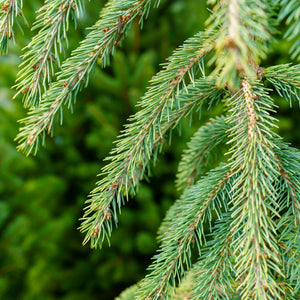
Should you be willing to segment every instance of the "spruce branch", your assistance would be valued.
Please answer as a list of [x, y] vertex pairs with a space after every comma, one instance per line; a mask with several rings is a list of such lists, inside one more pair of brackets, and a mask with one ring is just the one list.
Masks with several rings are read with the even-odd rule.
[[261, 58], [265, 58], [268, 49], [266, 44], [271, 38], [271, 32], [274, 30], [269, 17], [272, 12], [272, 8], [267, 1], [263, 0], [258, 1], [254, 0], [247, 1], [243, 0], [237, 0], [219, 1], [213, 0], [208, 2], [212, 4], [217, 3], [213, 10], [214, 12], [207, 21], [209, 30], [218, 30], [218, 34], [215, 45], [216, 52], [210, 63], [215, 62], [216, 67], [211, 76], [218, 76], [217, 85], [223, 88], [226, 84], [230, 89], [237, 89], [240, 85], [240, 78], [244, 76], [248, 77], [251, 82], [256, 80], [256, 73], [252, 65], [258, 64]]
[[294, 225], [296, 226], [300, 225], [300, 189], [297, 188], [300, 187], [300, 177], [298, 171], [300, 168], [300, 153], [298, 149], [289, 146], [285, 143], [281, 143], [277, 142], [279, 150], [275, 148], [275, 152], [277, 156], [279, 163], [281, 178], [284, 181], [282, 191], [278, 194], [278, 198], [283, 199], [280, 205], [284, 211], [287, 207], [289, 209], [287, 212], [295, 217], [294, 221]]
[[191, 264], [191, 249], [195, 243], [199, 252], [201, 252], [201, 246], [205, 241], [204, 222], [211, 222], [213, 212], [221, 217], [222, 213], [222, 209], [226, 208], [231, 188], [231, 173], [227, 165], [224, 164], [219, 167], [201, 179], [194, 185], [186, 189], [180, 199], [175, 202], [173, 210], [173, 218], [168, 220], [169, 224], [168, 229], [164, 234], [158, 254], [154, 257], [154, 261], [149, 268], [151, 271], [140, 284], [136, 299], [165, 299], [170, 287], [169, 282], [174, 288], [178, 279], [179, 283], [184, 276], [185, 270], [190, 268]]
[[[159, 78], [164, 74], [164, 70], [153, 79], [153, 88], [150, 88], [141, 102], [143, 109], [130, 119], [131, 123], [126, 128], [117, 142], [117, 147], [110, 153], [113, 155], [107, 158], [111, 161], [103, 170], [101, 175], [105, 177], [97, 183], [97, 187], [92, 192], [89, 199], [83, 219], [81, 230], [86, 233], [84, 244], [91, 240], [91, 247], [101, 246], [104, 239], [110, 237], [112, 229], [112, 218], [117, 224], [117, 210], [120, 210], [129, 194], [134, 194], [140, 180], [145, 176], [151, 160], [155, 163], [158, 153], [162, 147], [166, 133], [177, 125], [183, 117], [189, 116], [194, 110], [199, 110], [205, 101], [215, 102], [220, 100], [224, 94], [224, 91], [216, 89], [215, 84], [207, 79], [199, 79], [187, 86], [177, 97], [175, 84], [172, 90], [166, 85], [167, 95], [162, 87], [160, 90], [155, 84], [161, 82]], [[155, 98], [153, 93], [162, 95]], [[183, 70], [179, 68], [180, 72]]]
[[197, 70], [201, 67], [200, 61], [208, 51], [204, 35], [201, 33], [190, 39], [171, 56], [167, 65], [151, 80], [151, 86], [139, 104], [142, 108], [138, 113], [129, 119], [130, 124], [126, 126], [124, 131], [117, 142], [117, 148], [111, 152], [112, 156], [108, 158], [111, 162], [102, 170], [102, 176], [107, 176], [97, 183], [97, 187], [92, 192], [83, 219], [81, 230], [87, 233], [84, 243], [92, 238], [92, 247], [102, 244], [104, 237], [109, 237], [111, 232], [111, 217], [107, 220], [104, 215], [113, 210], [113, 218], [117, 221], [116, 208], [120, 209], [125, 197], [126, 199], [131, 191], [133, 194], [139, 181], [144, 175], [150, 160], [156, 161], [157, 154], [160, 149], [164, 135], [167, 131], [177, 125], [181, 118], [190, 114], [196, 107], [200, 108], [203, 102], [207, 100], [212, 102], [220, 100], [225, 91], [217, 90], [213, 81], [206, 79], [199, 79], [193, 82], [187, 87], [185, 81], [189, 78], [195, 78]]
[[50, 0], [46, 0], [44, 6], [37, 11], [37, 19], [33, 26], [32, 30], [40, 30], [25, 49], [28, 49], [23, 56], [23, 61], [19, 67], [20, 69], [17, 80], [18, 83], [13, 87], [17, 89], [15, 97], [22, 92], [24, 107], [38, 106], [42, 96], [46, 91], [54, 73], [54, 65], [60, 66], [59, 53], [64, 51], [62, 40], [64, 39], [68, 45], [67, 33], [69, 26], [69, 19], [73, 18], [76, 26], [76, 17], [82, 12], [84, 4], [82, 0], [68, 0], [64, 1]]
[[[186, 275], [186, 277], [175, 290], [171, 291], [168, 295], [168, 299], [171, 300], [189, 300], [191, 299], [190, 290], [193, 282], [194, 276], [194, 272], [193, 267]], [[137, 292], [139, 283], [138, 283], [123, 291], [115, 300], [134, 300]]]
[[281, 9], [278, 16], [278, 20], [281, 21], [285, 19], [287, 24], [290, 25], [284, 36], [287, 40], [295, 40], [293, 45], [290, 50], [290, 53], [292, 53], [292, 58], [295, 59], [300, 60], [300, 41], [299, 37], [300, 33], [300, 2], [297, 0], [276, 0], [275, 3], [280, 4], [281, 8]]
[[300, 64], [294, 65], [286, 64], [275, 66], [266, 68], [262, 73], [265, 78], [271, 83], [279, 95], [287, 100], [292, 106], [292, 101], [300, 101]]
[[295, 297], [300, 296], [300, 218], [300, 178], [299, 174], [300, 164], [300, 154], [299, 150], [291, 147], [281, 142], [278, 146], [280, 147], [280, 151], [276, 151], [276, 153], [280, 162], [281, 186], [278, 192], [279, 199], [281, 199], [280, 206], [282, 208], [283, 214], [277, 225], [279, 236], [278, 238], [282, 253], [284, 270], [286, 277], [285, 281], [287, 282], [288, 286], [293, 287], [291, 292]]
[[102, 11], [100, 18], [92, 28], [90, 32], [78, 48], [73, 51], [70, 58], [63, 62], [61, 69], [57, 77], [57, 81], [52, 84], [50, 88], [43, 96], [38, 107], [30, 110], [27, 117], [20, 122], [25, 125], [19, 130], [21, 131], [16, 138], [19, 143], [18, 149], [23, 151], [28, 155], [32, 152], [37, 153], [40, 135], [44, 144], [45, 133], [51, 133], [52, 131], [54, 117], [60, 112], [60, 121], [62, 124], [62, 111], [64, 106], [71, 108], [79, 91], [88, 85], [89, 77], [90, 72], [94, 69], [97, 59], [100, 58], [102, 67], [109, 65], [110, 55], [113, 54], [121, 39], [127, 31], [135, 17], [140, 17], [140, 24], [142, 25], [143, 18], [148, 15], [152, 0], [110, 0]]
[[223, 215], [221, 219], [214, 225], [212, 236], [212, 240], [208, 241], [203, 250], [199, 261], [195, 264], [194, 273], [195, 274], [194, 279], [195, 284], [192, 288], [193, 300], [199, 299], [204, 300], [221, 300], [226, 299], [230, 300], [236, 297], [235, 274], [233, 251], [231, 247], [232, 235], [230, 228], [231, 218], [229, 213]]
[[[168, 135], [183, 119], [201, 111], [204, 104], [213, 105], [223, 99], [227, 104], [227, 115], [212, 119], [195, 133], [182, 157], [177, 178], [177, 187], [183, 194], [170, 208], [158, 232], [160, 247], [145, 279], [120, 295], [119, 299], [211, 299], [269, 300], [298, 299], [300, 295], [300, 152], [284, 143], [272, 128], [276, 127], [275, 106], [262, 84], [267, 80], [280, 96], [291, 102], [300, 100], [300, 65], [281, 65], [264, 68], [259, 67], [260, 60], [265, 58], [275, 29], [273, 25], [277, 12], [273, 9], [279, 2], [282, 7], [278, 19], [291, 25], [285, 37], [293, 40], [299, 33], [300, 2], [283, 0], [208, 0], [214, 5], [213, 12], [207, 22], [209, 28], [189, 39], [174, 52], [162, 69], [152, 80], [149, 88], [138, 104], [140, 110], [128, 120], [107, 160], [107, 164], [101, 171], [101, 178], [87, 200], [80, 230], [85, 234], [83, 244], [90, 242], [92, 248], [101, 247], [105, 239], [109, 240], [114, 226], [117, 226], [122, 207], [138, 189], [141, 180], [150, 176], [151, 163], [155, 164]], [[63, 108], [71, 108], [80, 90], [88, 85], [90, 75], [98, 63], [103, 67], [109, 65], [112, 56], [136, 17], [141, 27], [152, 6], [158, 5], [160, 0], [108, 0], [99, 20], [76, 50], [61, 65], [60, 56], [64, 51], [62, 40], [68, 43], [67, 34], [69, 23], [82, 10], [83, 0], [45, 0], [45, 4], [39, 12], [33, 28], [40, 30], [28, 46], [16, 86], [18, 94], [23, 93], [24, 107], [31, 107], [17, 137], [19, 144], [18, 149], [28, 154], [37, 152], [40, 141], [44, 144], [46, 134], [52, 134], [55, 120], [59, 117], [62, 124]], [[21, 11], [22, 1], [1, 1], [0, 21], [1, 53], [7, 52], [7, 38], [14, 38], [12, 27]], [[215, 169], [211, 166], [224, 150], [223, 142], [230, 144], [229, 161]], [[204, 67], [207, 56], [214, 65], [214, 71], [206, 78]], [[297, 39], [292, 49], [294, 57], [299, 56], [299, 41]], [[199, 261], [193, 266], [192, 250], [198, 250]], [[56, 74], [57, 81], [50, 82]], [[60, 71], [54, 75], [57, 66]], [[213, 169], [205, 175], [208, 168]]]
[[[171, 300], [187, 300], [191, 299], [190, 290], [193, 282], [194, 276], [194, 269], [192, 268], [186, 275], [186, 277], [175, 290], [171, 291], [168, 295], [168, 299]], [[138, 289], [139, 283], [138, 283], [123, 291], [115, 300], [134, 300]]]
[[231, 155], [231, 171], [240, 174], [233, 183], [232, 198], [233, 209], [232, 214], [233, 221], [231, 228], [232, 233], [238, 234], [233, 243], [234, 253], [236, 260], [237, 279], [242, 300], [251, 299], [281, 299], [284, 292], [281, 282], [277, 282], [277, 278], [283, 275], [280, 267], [282, 262], [280, 256], [278, 245], [276, 227], [273, 217], [278, 216], [277, 196], [275, 186], [279, 177], [279, 163], [274, 151], [276, 147], [273, 141], [277, 136], [270, 130], [274, 125], [275, 119], [270, 115], [274, 110], [273, 102], [261, 85], [251, 86], [248, 80], [242, 79], [242, 92], [230, 101], [231, 115], [227, 121], [233, 126], [231, 130], [231, 141], [234, 145], [230, 151]]
[[186, 187], [192, 185], [207, 171], [207, 167], [214, 159], [217, 155], [218, 146], [226, 141], [226, 133], [230, 126], [226, 122], [224, 116], [212, 119], [207, 123], [199, 128], [199, 129], [188, 144], [188, 149], [185, 150], [180, 161], [178, 169], [176, 184], [179, 191], [183, 191]]
[[21, 16], [25, 19], [22, 10], [23, 5], [23, 1], [21, 0], [1, 0], [0, 3], [0, 55], [5, 54], [3, 55], [7, 54], [8, 50], [8, 41], [10, 40], [14, 41], [15, 37], [14, 28], [14, 24], [17, 23], [17, 18]]

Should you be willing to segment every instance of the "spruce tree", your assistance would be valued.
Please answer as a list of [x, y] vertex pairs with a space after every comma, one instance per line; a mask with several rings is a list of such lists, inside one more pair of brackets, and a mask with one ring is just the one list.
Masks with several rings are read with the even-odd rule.
[[[300, 2], [296, 0], [220, 0], [211, 0], [207, 3], [213, 7], [205, 29], [190, 38], [171, 55], [160, 71], [151, 81], [148, 90], [138, 104], [139, 111], [129, 119], [108, 159], [108, 163], [101, 173], [101, 178], [87, 200], [80, 230], [85, 234], [83, 244], [90, 243], [92, 248], [100, 248], [105, 240], [109, 240], [123, 205], [135, 194], [142, 179], [149, 177], [151, 164], [156, 162], [166, 140], [170, 140], [172, 130], [180, 125], [181, 120], [216, 104], [223, 103], [224, 114], [213, 119], [199, 129], [191, 139], [179, 165], [176, 186], [182, 195], [169, 210], [158, 232], [160, 246], [146, 277], [121, 295], [120, 299], [300, 299], [300, 151], [284, 142], [277, 133], [276, 106], [269, 92], [274, 91], [293, 105], [300, 101], [300, 64], [264, 66], [263, 62], [269, 52], [280, 21], [285, 20], [289, 28], [283, 38], [292, 40], [291, 57], [299, 60], [300, 48]], [[77, 15], [83, 12], [83, 2], [79, 0], [46, 0], [44, 6], [39, 10], [34, 28], [40, 29], [26, 49], [15, 88], [18, 94], [23, 94], [23, 104], [29, 111], [18, 136], [19, 149], [28, 155], [37, 152], [39, 145], [44, 143], [46, 134], [52, 134], [54, 121], [58, 119], [62, 122], [63, 109], [72, 107], [80, 90], [88, 86], [90, 75], [99, 59], [102, 67], [106, 67], [117, 48], [124, 38], [134, 19], [142, 26], [151, 9], [159, 5], [160, 0], [110, 0], [104, 8], [99, 19], [87, 36], [65, 61], [60, 64], [59, 53], [64, 51], [61, 40], [67, 40], [69, 22], [76, 22]], [[2, 1], [0, 18], [1, 54], [7, 53], [8, 41], [14, 38], [15, 24], [22, 15], [22, 1]], [[220, 161], [216, 168], [208, 170], [210, 160]], [[51, 81], [57, 67], [56, 80]], [[192, 255], [197, 252], [197, 261]]]

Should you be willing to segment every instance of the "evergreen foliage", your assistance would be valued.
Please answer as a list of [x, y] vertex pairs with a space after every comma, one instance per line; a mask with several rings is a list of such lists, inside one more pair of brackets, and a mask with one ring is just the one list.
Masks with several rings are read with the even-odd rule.
[[[183, 118], [192, 117], [196, 111], [201, 117], [201, 110], [223, 102], [225, 113], [202, 126], [190, 141], [179, 165], [177, 185], [182, 195], [169, 210], [159, 230], [160, 247], [149, 269], [149, 274], [139, 283], [122, 294], [119, 299], [175, 299], [182, 293], [193, 299], [300, 299], [300, 234], [299, 230], [300, 206], [300, 151], [287, 145], [277, 133], [276, 106], [265, 83], [270, 84], [277, 93], [291, 103], [300, 101], [300, 65], [289, 64], [266, 67], [259, 66], [269, 51], [276, 28], [275, 17], [280, 21], [286, 18], [290, 27], [284, 36], [289, 40], [296, 39], [291, 49], [293, 57], [299, 58], [299, 17], [300, 5], [298, 1], [236, 0], [220, 1], [212, 0], [207, 3], [214, 5], [206, 30], [189, 39], [173, 53], [161, 70], [150, 82], [150, 87], [138, 105], [139, 111], [132, 116], [116, 142], [116, 147], [107, 158], [110, 162], [103, 168], [100, 180], [87, 201], [80, 231], [85, 233], [84, 244], [90, 242], [93, 248], [102, 247], [104, 240], [109, 240], [123, 205], [136, 193], [141, 180], [150, 176], [150, 162], [155, 163], [167, 138], [171, 141], [172, 130], [180, 125]], [[110, 59], [136, 17], [142, 25], [151, 8], [157, 6], [160, 1], [142, 0], [138, 1], [112, 0], [108, 2], [99, 19], [77, 49], [60, 65], [59, 51], [63, 51], [60, 39], [66, 39], [69, 17], [82, 10], [80, 1], [65, 1], [63, 7], [60, 2], [49, 0], [38, 16], [36, 26], [41, 29], [28, 47], [17, 86], [18, 90], [24, 93], [24, 107], [31, 107], [18, 136], [19, 148], [27, 154], [36, 153], [41, 139], [45, 142], [45, 133], [52, 133], [54, 119], [59, 114], [61, 123], [63, 106], [71, 108], [79, 91], [88, 85], [90, 75], [99, 59], [102, 67], [109, 65]], [[14, 19], [21, 4], [15, 1], [6, 1], [2, 6], [1, 23], [1, 52], [7, 52], [7, 37], [11, 36]], [[59, 70], [55, 81], [51, 82], [56, 63]], [[51, 37], [48, 46], [40, 41], [46, 36]], [[224, 142], [231, 148], [223, 158]], [[207, 75], [206, 66], [212, 66], [213, 70]], [[54, 22], [47, 23], [49, 16]]]
[[289, 27], [284, 36], [286, 38], [289, 40], [293, 40], [295, 42], [290, 50], [292, 54], [292, 58], [295, 58], [299, 60], [300, 54], [300, 42], [299, 38], [300, 30], [300, 5], [299, 1], [295, 0], [276, 0], [278, 1], [274, 1], [281, 5], [281, 9], [278, 16], [278, 20], [281, 21], [285, 19], [286, 19], [286, 23], [290, 26]]
[[229, 128], [228, 124], [224, 121], [225, 117], [221, 116], [210, 120], [208, 123], [200, 127], [188, 144], [188, 149], [185, 150], [183, 154], [178, 168], [177, 181], [177, 189], [182, 192], [186, 187], [195, 184], [198, 179], [204, 174], [213, 163], [218, 161], [226, 148], [225, 143], [227, 142], [226, 133]]
[[42, 95], [47, 90], [49, 82], [51, 82], [51, 76], [53, 75], [55, 66], [60, 67], [60, 57], [59, 53], [64, 51], [62, 39], [65, 39], [68, 43], [67, 34], [69, 26], [69, 18], [73, 18], [76, 25], [76, 16], [82, 11], [83, 1], [76, 1], [72, 0], [63, 2], [59, 1], [48, 0], [38, 12], [36, 21], [33, 25], [32, 30], [39, 30], [38, 33], [32, 40], [26, 48], [28, 49], [23, 57], [24, 62], [20, 66], [18, 81], [21, 82], [15, 87], [18, 91], [17, 95], [21, 92], [24, 96], [24, 107], [33, 106], [38, 106]]
[[[28, 117], [21, 121], [25, 125], [21, 131], [17, 138], [20, 143], [19, 148], [27, 154], [37, 151], [39, 142], [41, 135], [44, 142], [45, 132], [51, 133], [54, 117], [60, 113], [60, 121], [62, 124], [62, 110], [64, 106], [71, 108], [79, 91], [88, 85], [89, 78], [89, 74], [94, 69], [97, 59], [101, 59], [101, 65], [104, 67], [108, 65], [110, 60], [110, 56], [118, 45], [120, 40], [125, 33], [135, 17], [139, 17], [141, 26], [144, 17], [148, 14], [151, 2], [150, 0], [138, 1], [131, 0], [129, 1], [113, 0], [108, 2], [101, 14], [99, 21], [92, 27], [90, 32], [77, 49], [73, 50], [71, 56], [63, 62], [61, 69], [57, 75], [57, 79], [46, 92], [40, 102], [37, 108], [33, 108], [28, 112]], [[26, 103], [32, 103], [37, 104], [35, 98], [32, 100], [27, 99]], [[24, 86], [27, 84], [20, 81], [19, 85]], [[35, 87], [30, 87], [28, 91], [32, 96], [31, 89]]]
[[10, 40], [14, 41], [15, 37], [15, 32], [14, 28], [16, 24], [20, 26], [18, 23], [18, 17], [24, 17], [22, 12], [23, 2], [22, 0], [17, 0], [11, 1], [1, 0], [0, 3], [0, 54], [7, 54], [8, 50], [8, 41]]

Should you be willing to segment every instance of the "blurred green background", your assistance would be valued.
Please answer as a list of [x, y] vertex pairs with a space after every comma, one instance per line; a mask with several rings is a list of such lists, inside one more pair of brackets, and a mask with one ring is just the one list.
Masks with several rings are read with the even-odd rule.
[[[162, 2], [158, 9], [153, 9], [141, 32], [135, 23], [115, 56], [111, 66], [105, 70], [97, 68], [88, 88], [79, 95], [73, 113], [65, 111], [64, 127], [56, 126], [54, 138], [47, 138], [46, 148], [41, 148], [36, 157], [27, 157], [16, 151], [15, 137], [18, 131], [17, 120], [25, 116], [20, 97], [12, 102], [14, 91], [10, 88], [14, 83], [20, 61], [21, 49], [29, 42], [33, 32], [24, 27], [24, 34], [17, 32], [17, 45], [11, 45], [9, 55], [0, 57], [0, 260], [0, 299], [48, 300], [55, 299], [73, 300], [90, 299], [113, 299], [125, 288], [143, 277], [157, 246], [155, 238], [158, 227], [167, 209], [178, 196], [174, 187], [174, 180], [181, 153], [194, 131], [209, 118], [220, 112], [220, 107], [203, 114], [201, 121], [195, 120], [191, 127], [185, 121], [180, 134], [174, 131], [172, 147], [166, 145], [158, 166], [154, 167], [150, 183], [143, 183], [136, 197], [123, 209], [118, 228], [113, 233], [110, 248], [107, 244], [100, 252], [81, 245], [83, 237], [77, 229], [86, 197], [96, 182], [96, 176], [103, 165], [103, 160], [113, 146], [113, 142], [130, 114], [136, 111], [135, 105], [146, 89], [148, 80], [160, 69], [159, 65], [187, 38], [204, 28], [204, 22], [208, 15], [204, 0], [171, 0]], [[299, 106], [291, 107], [283, 99], [275, 98], [278, 105], [279, 132], [286, 140], [298, 148], [300, 144], [299, 121]], [[74, 49], [87, 33], [88, 29], [97, 19], [101, 8], [106, 1], [86, 1], [86, 14], [79, 20], [77, 30], [70, 29], [70, 48]], [[281, 40], [278, 34], [278, 39], [263, 66], [289, 62], [288, 50], [291, 43]], [[42, 4], [40, 0], [25, 1], [25, 14], [31, 26], [34, 20], [36, 11]], [[282, 24], [281, 31], [287, 30]]]

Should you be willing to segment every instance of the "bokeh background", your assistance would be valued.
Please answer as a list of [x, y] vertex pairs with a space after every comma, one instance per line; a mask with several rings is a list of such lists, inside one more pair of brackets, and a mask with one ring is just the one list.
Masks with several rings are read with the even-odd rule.
[[[157, 9], [153, 9], [141, 32], [137, 23], [133, 24], [127, 38], [118, 50], [110, 67], [105, 70], [97, 68], [88, 88], [79, 94], [73, 113], [65, 110], [64, 127], [56, 126], [54, 138], [47, 138], [46, 148], [41, 148], [36, 157], [26, 157], [17, 151], [14, 139], [18, 131], [18, 120], [26, 115], [19, 98], [12, 100], [14, 93], [12, 89], [21, 59], [22, 48], [27, 45], [34, 32], [23, 26], [24, 34], [17, 32], [17, 45], [11, 45], [9, 55], [0, 57], [0, 299], [44, 300], [57, 299], [69, 300], [94, 299], [113, 299], [124, 289], [142, 278], [157, 247], [156, 232], [166, 211], [178, 196], [174, 186], [174, 180], [181, 153], [190, 137], [200, 125], [221, 111], [220, 107], [204, 113], [200, 121], [196, 119], [190, 126], [184, 121], [180, 134], [176, 130], [173, 135], [172, 146], [166, 146], [157, 166], [153, 167], [151, 180], [142, 184], [136, 197], [123, 209], [118, 228], [113, 233], [110, 247], [106, 244], [101, 251], [81, 246], [83, 237], [77, 229], [86, 197], [96, 182], [96, 176], [103, 165], [103, 160], [113, 146], [113, 142], [129, 116], [136, 111], [135, 104], [145, 91], [149, 80], [160, 68], [160, 64], [187, 38], [204, 28], [204, 23], [209, 13], [204, 0], [164, 0]], [[300, 147], [300, 121], [298, 104], [291, 107], [285, 100], [275, 97], [278, 106], [279, 133], [296, 147]], [[70, 29], [70, 49], [65, 52], [67, 56], [86, 35], [90, 26], [97, 20], [100, 11], [106, 1], [86, 1], [86, 14], [79, 19], [77, 30]], [[287, 28], [282, 24], [272, 51], [261, 66], [290, 62], [288, 50], [292, 43], [282, 40], [282, 34]], [[33, 23], [36, 11], [43, 3], [38, 0], [24, 1], [26, 15], [29, 25]]]

